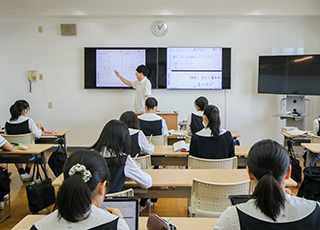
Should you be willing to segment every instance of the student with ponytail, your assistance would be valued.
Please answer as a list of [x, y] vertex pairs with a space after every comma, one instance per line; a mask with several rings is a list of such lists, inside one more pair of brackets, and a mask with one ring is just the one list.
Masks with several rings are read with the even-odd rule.
[[208, 105], [208, 101], [206, 97], [201, 96], [197, 98], [194, 103], [196, 110], [196, 112], [193, 112], [189, 114], [187, 121], [187, 134], [191, 136], [192, 135], [201, 130], [204, 128], [203, 121], [202, 117], [204, 108]]
[[[32, 133], [34, 134], [35, 138], [40, 138], [42, 133], [41, 126], [41, 124], [35, 124], [35, 122], [30, 118], [25, 116], [30, 111], [30, 107], [27, 101], [23, 100], [17, 100], [10, 108], [11, 118], [6, 122], [5, 126], [5, 130], [6, 134], [12, 135]], [[16, 164], [16, 166], [20, 175], [20, 177], [22, 181], [30, 181], [32, 176], [30, 173], [31, 168], [32, 164], [27, 164], [25, 169], [23, 169], [22, 164], [18, 163], [20, 164]]]
[[227, 158], [235, 156], [234, 151], [234, 146], [233, 139], [230, 132], [226, 130], [220, 128], [221, 122], [219, 113], [219, 109], [213, 105], [207, 105], [204, 109], [204, 111], [202, 116], [205, 127], [201, 130], [193, 135], [191, 140], [190, 149], [190, 155], [201, 158], [214, 159], [218, 159]]
[[248, 156], [248, 170], [249, 177], [256, 187], [254, 192], [248, 202], [229, 207], [221, 215], [213, 230], [218, 230], [227, 229], [225, 230], [268, 229], [278, 230], [287, 229], [306, 229], [311, 230], [320, 229], [320, 203], [289, 195], [285, 187], [285, 180], [290, 178], [291, 170], [291, 166], [289, 162], [289, 158], [284, 148], [279, 144], [272, 140], [262, 140], [251, 147]]
[[118, 209], [108, 208], [105, 210], [100, 209], [105, 197], [106, 192], [107, 193], [109, 174], [107, 163], [99, 153], [95, 151], [85, 150], [78, 150], [70, 155], [65, 164], [63, 173], [64, 177], [64, 182], [60, 188], [57, 195], [57, 210], [37, 222], [32, 226], [31, 230], [42, 229], [50, 230], [59, 229], [96, 229], [125, 230], [129, 229], [121, 213]]

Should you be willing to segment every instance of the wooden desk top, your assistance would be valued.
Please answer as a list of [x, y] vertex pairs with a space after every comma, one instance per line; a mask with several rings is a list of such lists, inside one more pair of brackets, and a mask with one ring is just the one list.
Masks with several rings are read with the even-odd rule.
[[[219, 218], [199, 218], [177, 217], [173, 217], [171, 223], [177, 227], [177, 229], [191, 230], [198, 229], [211, 229], [216, 223], [218, 219]], [[30, 229], [34, 223], [40, 220], [46, 216], [47, 215], [27, 215], [16, 225], [11, 230]], [[147, 230], [146, 224], [147, 222], [148, 217], [139, 217], [139, 230]], [[166, 220], [168, 220], [171, 218], [169, 217], [162, 217]]]
[[[191, 187], [193, 178], [216, 183], [232, 183], [249, 180], [248, 174], [246, 169], [162, 169], [144, 169], [143, 171], [151, 175], [153, 183], [152, 184], [153, 187], [171, 186], [178, 187]], [[62, 174], [52, 182], [52, 185], [56, 187], [60, 187], [63, 181], [63, 174]], [[292, 187], [298, 186], [296, 182], [290, 178], [286, 183], [287, 186]], [[125, 181], [126, 187], [132, 186], [133, 187], [138, 187], [138, 184], [134, 181]]]
[[308, 150], [314, 153], [320, 153], [320, 143], [301, 143], [301, 147], [302, 146]]
[[[177, 132], [181, 132], [184, 134], [182, 135], [170, 135], [172, 134], [168, 135], [169, 140], [170, 138], [173, 139], [179, 137], [184, 137], [188, 136], [187, 134], [187, 130], [174, 130]], [[241, 137], [240, 133], [238, 131], [234, 130], [229, 130], [233, 138], [236, 138]]]
[[[310, 135], [297, 136], [293, 136], [289, 134], [288, 133], [283, 131], [280, 131], [278, 132], [288, 138], [307, 138], [305, 137], [309, 138], [312, 136]], [[309, 133], [311, 132], [309, 131], [304, 131]]]
[[[188, 156], [189, 154], [189, 152], [174, 152], [173, 149], [172, 145], [169, 145], [165, 146], [155, 146], [153, 155], [156, 156], [163, 156], [165, 155], [169, 157], [184, 156]], [[235, 155], [240, 156], [247, 156], [251, 146], [235, 146]]]
[[58, 132], [53, 134], [49, 133], [46, 133], [42, 132], [42, 137], [47, 137], [58, 136], [62, 136], [69, 132], [71, 130], [65, 129], [56, 129], [54, 130]]
[[5, 155], [14, 154], [20, 155], [25, 154], [38, 154], [47, 150], [54, 146], [52, 145], [54, 144], [22, 144], [28, 147], [28, 149], [24, 150], [19, 150], [17, 146], [12, 149], [14, 150], [10, 151], [5, 151], [1, 150], [0, 153], [0, 155], [7, 154]]

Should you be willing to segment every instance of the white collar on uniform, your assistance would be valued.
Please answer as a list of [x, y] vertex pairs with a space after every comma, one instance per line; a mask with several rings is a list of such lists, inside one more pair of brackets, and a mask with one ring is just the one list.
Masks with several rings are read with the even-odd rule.
[[144, 77], [140, 82], [139, 80], [139, 84], [142, 84], [147, 78], [148, 77]]
[[129, 129], [130, 136], [131, 136], [139, 132], [141, 130], [130, 128]]
[[[211, 133], [211, 129], [209, 128], [203, 128], [203, 129], [197, 132], [196, 135], [206, 137], [212, 137]], [[220, 132], [219, 134], [220, 136], [227, 132], [228, 131], [220, 128]]]
[[139, 116], [137, 117], [142, 120], [149, 121], [162, 120], [162, 117], [154, 113], [145, 113]]
[[195, 111], [197, 112], [192, 112], [193, 114], [197, 116], [201, 116], [202, 118], [203, 112], [204, 111]]

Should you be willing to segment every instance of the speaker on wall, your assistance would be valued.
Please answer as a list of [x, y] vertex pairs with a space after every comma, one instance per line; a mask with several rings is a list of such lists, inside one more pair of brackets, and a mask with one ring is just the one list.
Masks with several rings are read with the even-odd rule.
[[76, 34], [76, 24], [60, 24], [61, 31], [61, 35], [64, 36], [75, 36]]

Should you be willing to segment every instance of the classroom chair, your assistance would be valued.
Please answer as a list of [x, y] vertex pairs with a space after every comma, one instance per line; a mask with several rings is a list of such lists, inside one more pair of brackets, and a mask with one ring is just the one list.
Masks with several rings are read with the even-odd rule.
[[106, 197], [108, 198], [117, 197], [127, 197], [134, 196], [134, 190], [131, 188], [123, 191], [121, 191], [119, 192], [106, 194], [105, 198]]
[[141, 156], [136, 158], [136, 160], [141, 169], [152, 169], [151, 160], [151, 156], [149, 155], [144, 155], [146, 156]]
[[15, 142], [25, 144], [35, 144], [34, 134], [32, 133], [28, 133], [26, 134], [17, 134], [13, 135], [3, 134], [1, 135], [9, 142]]
[[[155, 145], [167, 145], [167, 136], [165, 135], [159, 135], [155, 136], [152, 136], [151, 138], [151, 142]], [[148, 140], [150, 140], [150, 136], [146, 136]]]
[[238, 160], [237, 156], [232, 157], [230, 158], [216, 159], [212, 159], [200, 158], [188, 155], [188, 169], [237, 169], [238, 161]]
[[311, 136], [311, 143], [320, 143], [320, 136]]
[[191, 206], [189, 210], [191, 217], [219, 217], [226, 208], [231, 205], [228, 197], [231, 195], [248, 195], [250, 187], [250, 180], [245, 181], [236, 183], [212, 183], [195, 179], [193, 179], [191, 194]]

